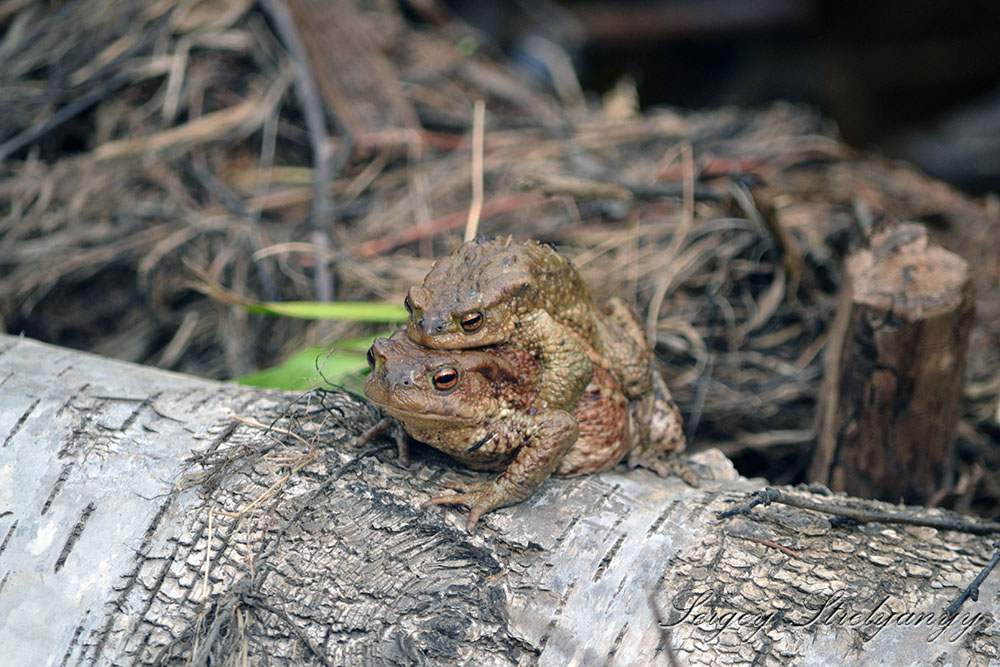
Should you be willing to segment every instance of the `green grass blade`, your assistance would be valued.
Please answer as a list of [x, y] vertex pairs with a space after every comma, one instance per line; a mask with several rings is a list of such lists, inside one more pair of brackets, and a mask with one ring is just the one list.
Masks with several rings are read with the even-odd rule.
[[275, 316], [279, 316], [318, 320], [339, 319], [348, 319], [357, 321], [388, 324], [404, 322], [409, 317], [404, 307], [395, 303], [377, 302], [326, 302], [290, 301], [288, 302], [268, 302], [260, 303], [248, 302], [243, 305], [252, 312]]
[[278, 365], [235, 379], [238, 384], [296, 391], [304, 391], [316, 387], [331, 389], [341, 389], [361, 393], [365, 374], [368, 369], [365, 354], [375, 337], [382, 334], [340, 341], [330, 347], [316, 346], [300, 350]]

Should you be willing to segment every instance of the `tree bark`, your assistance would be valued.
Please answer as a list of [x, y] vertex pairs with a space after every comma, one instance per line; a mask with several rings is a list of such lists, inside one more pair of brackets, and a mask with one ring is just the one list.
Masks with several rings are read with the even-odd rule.
[[830, 337], [817, 423], [817, 444], [810, 470], [810, 479], [855, 496], [925, 504], [937, 491], [950, 486], [954, 435], [974, 309], [974, 292], [969, 267], [963, 259], [930, 242], [922, 225], [903, 223], [872, 235], [869, 246], [849, 256], [845, 265], [842, 298]]
[[0, 644], [5, 664], [365, 664], [604, 665], [666, 664], [671, 653], [683, 664], [926, 663], [988, 664], [1000, 654], [1000, 639], [992, 620], [1000, 615], [995, 578], [951, 620], [942, 620], [943, 609], [990, 557], [989, 539], [955, 532], [874, 524], [836, 528], [823, 516], [783, 505], [757, 509], [747, 518], [717, 520], [716, 513], [741, 501], [761, 483], [738, 478], [718, 451], [696, 456], [715, 478], [696, 489], [637, 469], [547, 482], [525, 502], [484, 516], [473, 536], [463, 531], [464, 513], [454, 508], [419, 508], [446, 477], [475, 475], [430, 449], [416, 448], [410, 469], [398, 466], [389, 442], [359, 452], [352, 442], [376, 417], [364, 401], [345, 393], [283, 394], [196, 379], [0, 335]]

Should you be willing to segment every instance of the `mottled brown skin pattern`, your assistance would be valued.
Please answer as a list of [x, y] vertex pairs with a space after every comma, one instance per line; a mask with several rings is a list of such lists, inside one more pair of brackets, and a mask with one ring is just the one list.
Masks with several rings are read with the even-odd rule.
[[410, 312], [408, 331], [414, 341], [426, 347], [438, 349], [467, 349], [508, 342], [533, 354], [541, 362], [538, 405], [571, 410], [593, 375], [594, 362], [615, 375], [629, 399], [647, 395], [652, 389], [650, 354], [644, 340], [640, 346], [634, 337], [623, 332], [618, 315], [620, 302], [610, 303], [605, 313], [596, 308], [591, 293], [572, 264], [550, 246], [531, 241], [522, 243], [506, 239], [476, 239], [435, 262], [421, 285], [412, 287], [405, 302]]
[[671, 473], [679, 474], [689, 485], [698, 486], [699, 480], [698, 475], [677, 457], [685, 449], [686, 443], [680, 411], [660, 373], [655, 370], [655, 364], [646, 342], [645, 332], [635, 313], [629, 306], [619, 299], [610, 299], [605, 306], [605, 313], [609, 316], [601, 330], [605, 340], [612, 340], [617, 347], [624, 347], [623, 339], [632, 339], [635, 348], [648, 351], [647, 356], [634, 355], [629, 359], [637, 365], [631, 370], [634, 378], [643, 367], [648, 368], [651, 381], [649, 390], [633, 398], [629, 404], [632, 426], [632, 442], [628, 462], [629, 467], [648, 467], [664, 477]]
[[[508, 344], [470, 350], [432, 350], [417, 345], [401, 330], [388, 339], [377, 338], [368, 356], [373, 369], [365, 383], [366, 396], [399, 422], [412, 437], [428, 444], [477, 469], [504, 471], [497, 479], [487, 482], [453, 486], [462, 492], [434, 497], [427, 504], [464, 504], [471, 508], [466, 528], [471, 532], [482, 513], [521, 501], [551, 475], [570, 476], [610, 469], [635, 445], [630, 434], [630, 418], [627, 402], [614, 378], [601, 368], [597, 369], [572, 414], [563, 410], [537, 406], [540, 363], [524, 350]], [[434, 383], [442, 378], [451, 379], [456, 372], [454, 383], [440, 390]], [[409, 455], [405, 445], [400, 444], [400, 456]]]
[[627, 463], [630, 468], [647, 467], [663, 477], [673, 474], [680, 476], [690, 486], [697, 487], [700, 483], [700, 476], [678, 456], [687, 447], [680, 411], [661, 376], [657, 372], [654, 377], [654, 390], [649, 396], [629, 402], [630, 415], [633, 426], [631, 446]]

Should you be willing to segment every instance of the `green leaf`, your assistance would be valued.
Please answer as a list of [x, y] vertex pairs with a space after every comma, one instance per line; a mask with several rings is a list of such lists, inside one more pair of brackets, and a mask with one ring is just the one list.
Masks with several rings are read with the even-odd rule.
[[365, 374], [368, 369], [365, 353], [375, 338], [386, 333], [336, 342], [331, 348], [319, 346], [306, 348], [297, 352], [278, 365], [235, 379], [238, 384], [296, 391], [303, 391], [316, 387], [331, 389], [341, 389], [361, 393]]
[[394, 323], [406, 321], [408, 315], [404, 307], [394, 303], [378, 302], [325, 302], [290, 301], [286, 302], [266, 302], [262, 303], [248, 302], [243, 304], [249, 311], [275, 316], [280, 316], [319, 320], [336, 319], [347, 319], [366, 322], [381, 323]]

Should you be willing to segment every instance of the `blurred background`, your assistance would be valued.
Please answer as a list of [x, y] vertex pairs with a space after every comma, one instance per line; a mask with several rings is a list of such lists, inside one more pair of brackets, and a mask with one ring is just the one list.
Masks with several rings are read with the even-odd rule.
[[811, 104], [836, 123], [842, 139], [852, 145], [913, 162], [926, 172], [974, 193], [1000, 192], [1000, 4], [991, 0], [887, 0], [880, 2], [817, 0], [606, 0], [592, 1], [514, 0], [506, 3], [483, 0], [427, 0], [425, 18], [446, 9], [480, 31], [486, 48], [499, 49], [525, 77], [542, 83], [547, 76], [545, 39], [558, 45], [570, 58], [585, 92], [605, 92], [627, 75], [635, 81], [641, 106], [717, 107], [722, 105], [761, 106], [778, 99]]

